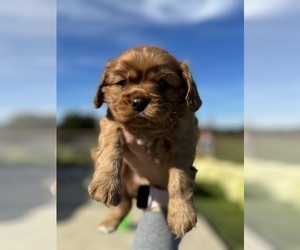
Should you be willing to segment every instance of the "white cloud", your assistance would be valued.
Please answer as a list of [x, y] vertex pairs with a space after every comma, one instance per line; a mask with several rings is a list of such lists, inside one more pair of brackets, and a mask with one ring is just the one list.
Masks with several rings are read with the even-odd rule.
[[[128, 4], [128, 1], [120, 2], [123, 3], [119, 6], [125, 11], [135, 14], [147, 17], [150, 20], [156, 21], [162, 23], [168, 24], [179, 23], [192, 23], [204, 21], [218, 17], [224, 16], [232, 11], [239, 5], [239, 1], [233, 0], [191, 0], [187, 1], [179, 0], [167, 0], [163, 1], [159, 0], [146, 0], [142, 1], [136, 0], [131, 0], [131, 4]], [[114, 6], [117, 2], [110, 1]]]
[[[142, 22], [151, 22], [165, 25], [197, 23], [225, 16], [236, 11], [238, 7], [242, 7], [242, 1], [238, 0], [190, 0], [186, 1], [180, 0], [129, 0], [125, 1], [109, 0], [96, 1], [74, 0], [60, 0], [58, 3], [58, 11], [59, 17], [63, 17], [65, 21], [71, 21], [73, 25], [64, 24], [60, 27], [73, 32], [88, 32], [87, 28], [92, 32], [106, 31], [110, 28], [124, 26], [128, 24], [138, 25]], [[85, 30], [81, 30], [79, 26], [83, 24], [90, 24], [85, 26]], [[79, 25], [74, 25], [75, 22]]]
[[288, 15], [295, 11], [299, 11], [300, 9], [300, 5], [298, 0], [245, 0], [244, 5], [245, 20], [253, 20], [284, 16]]

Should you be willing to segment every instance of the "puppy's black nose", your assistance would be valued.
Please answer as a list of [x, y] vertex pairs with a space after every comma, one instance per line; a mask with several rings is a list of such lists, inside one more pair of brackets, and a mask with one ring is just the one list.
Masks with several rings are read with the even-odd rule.
[[134, 99], [132, 102], [132, 104], [133, 110], [139, 113], [143, 111], [147, 106], [148, 105], [148, 101], [147, 101], [143, 99]]

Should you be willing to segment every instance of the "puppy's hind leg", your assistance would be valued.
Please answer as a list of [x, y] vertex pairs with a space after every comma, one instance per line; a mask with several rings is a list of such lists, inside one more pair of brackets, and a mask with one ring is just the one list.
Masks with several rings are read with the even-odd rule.
[[110, 207], [110, 211], [108, 215], [99, 225], [97, 229], [99, 232], [104, 233], [111, 233], [115, 231], [118, 227], [122, 220], [123, 220], [130, 210], [132, 205], [132, 201], [131, 197], [128, 196], [123, 194], [123, 199], [121, 203], [117, 206], [113, 207]]

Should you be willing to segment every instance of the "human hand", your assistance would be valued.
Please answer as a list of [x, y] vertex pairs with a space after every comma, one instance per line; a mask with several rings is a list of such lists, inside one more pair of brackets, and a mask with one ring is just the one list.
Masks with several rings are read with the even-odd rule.
[[157, 163], [154, 160], [144, 147], [138, 144], [134, 136], [127, 130], [123, 127], [123, 134], [127, 148], [124, 153], [124, 159], [127, 164], [135, 170], [142, 176], [146, 178], [150, 183], [150, 185], [157, 186], [163, 189], [167, 189], [168, 177], [168, 168]]

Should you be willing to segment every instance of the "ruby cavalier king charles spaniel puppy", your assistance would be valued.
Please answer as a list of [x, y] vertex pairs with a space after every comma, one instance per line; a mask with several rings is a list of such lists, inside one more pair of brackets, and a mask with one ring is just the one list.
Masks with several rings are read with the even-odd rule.
[[[95, 167], [93, 177], [88, 189], [91, 198], [110, 207], [110, 212], [106, 219], [99, 226], [100, 231], [109, 233], [115, 231], [121, 221], [131, 209], [132, 199], [137, 197], [138, 189], [135, 176], [145, 180], [148, 184], [168, 191], [169, 199], [166, 211], [167, 222], [170, 229], [176, 236], [182, 237], [196, 225], [197, 217], [193, 202], [193, 192], [195, 176], [197, 171], [193, 166], [199, 134], [197, 121], [195, 114], [202, 104], [192, 75], [186, 62], [180, 62], [164, 49], [151, 46], [141, 46], [128, 49], [115, 59], [108, 62], [97, 90], [94, 102], [95, 107], [99, 108], [105, 102], [107, 106], [107, 115], [100, 120], [99, 146], [92, 149], [91, 153]], [[135, 156], [130, 151], [124, 137], [124, 131], [128, 131], [135, 139], [137, 143], [147, 151], [150, 158], [157, 165], [155, 174], [148, 174], [128, 159]]]

